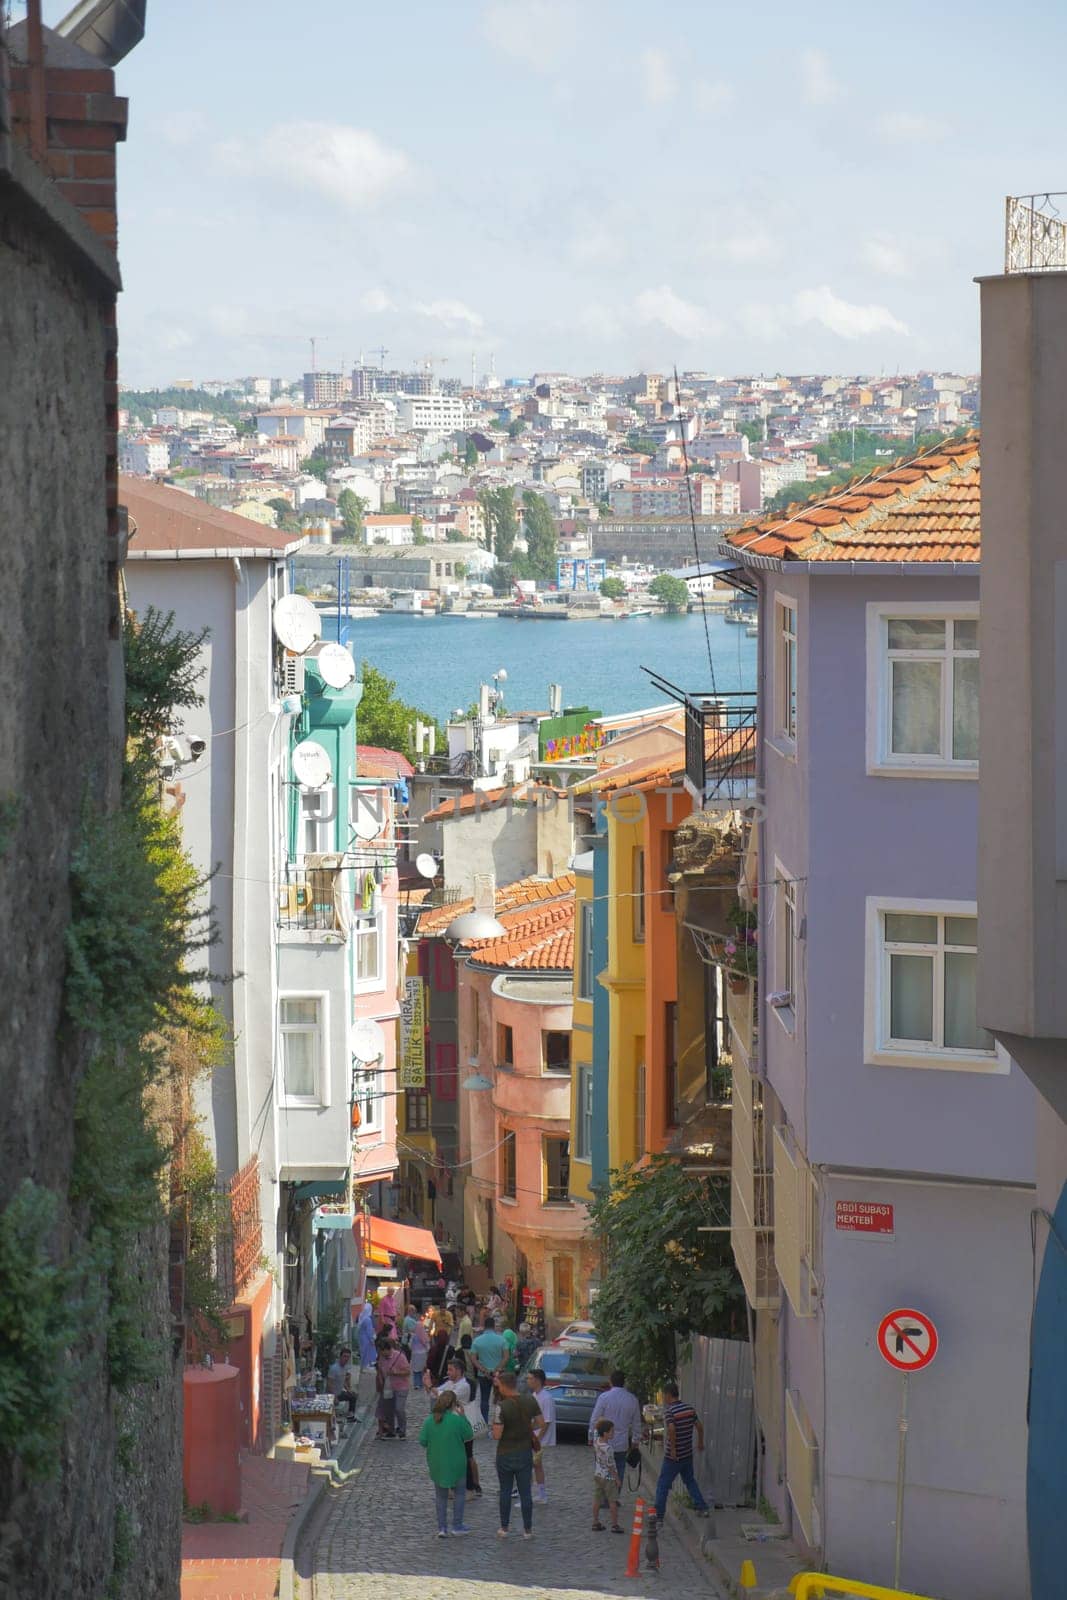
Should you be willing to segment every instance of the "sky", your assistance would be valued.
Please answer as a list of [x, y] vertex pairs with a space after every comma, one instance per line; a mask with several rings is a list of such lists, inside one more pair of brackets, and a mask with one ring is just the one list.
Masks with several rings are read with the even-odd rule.
[[[837, 3], [725, 5], [709, 0], [407, 0], [401, 5], [348, 0], [149, 0], [146, 38], [117, 70], [119, 92], [130, 97], [129, 137], [120, 154], [121, 372], [127, 386], [243, 375], [293, 376], [308, 368], [313, 334], [320, 368], [337, 369], [384, 345], [389, 368], [432, 359], [440, 376], [469, 379], [472, 361], [505, 377], [554, 370], [581, 373], [700, 368], [714, 373], [976, 371], [979, 359], [976, 275], [1001, 271], [1004, 196], [1067, 182], [1067, 125], [1061, 112], [1067, 5], [1043, 3], [870, 7]], [[46, 1], [46, 22], [67, 9]]]

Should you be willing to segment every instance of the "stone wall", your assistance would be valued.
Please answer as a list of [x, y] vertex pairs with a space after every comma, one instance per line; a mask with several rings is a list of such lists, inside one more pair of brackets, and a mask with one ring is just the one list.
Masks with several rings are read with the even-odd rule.
[[[121, 753], [121, 662], [117, 620], [114, 454], [114, 312], [118, 275], [114, 255], [75, 206], [20, 146], [6, 88], [4, 50], [0, 39], [0, 533], [4, 542], [0, 665], [0, 953], [0, 1214], [25, 1177], [56, 1193], [62, 1205], [56, 1256], [85, 1260], [85, 1242], [67, 1201], [73, 1149], [73, 1106], [88, 1047], [65, 1023], [62, 1012], [70, 860], [85, 806], [108, 807], [116, 800]], [[166, 1352], [159, 1378], [120, 1401], [108, 1387], [101, 1334], [88, 1352], [53, 1480], [29, 1481], [19, 1460], [0, 1452], [0, 1593], [55, 1600], [95, 1596], [178, 1596], [181, 1450], [177, 1376], [170, 1351], [166, 1237], [163, 1231], [140, 1238], [136, 1263], [145, 1288], [144, 1324]]]

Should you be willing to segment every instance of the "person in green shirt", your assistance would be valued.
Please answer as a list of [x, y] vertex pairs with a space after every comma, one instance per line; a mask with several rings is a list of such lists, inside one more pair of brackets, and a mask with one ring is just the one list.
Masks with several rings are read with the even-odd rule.
[[499, 1405], [492, 1433], [497, 1442], [496, 1466], [499, 1486], [500, 1538], [508, 1538], [513, 1488], [518, 1490], [523, 1523], [523, 1539], [532, 1538], [532, 1493], [533, 1453], [545, 1425], [545, 1420], [533, 1395], [529, 1393], [518, 1393], [514, 1373], [503, 1370], [497, 1374]]
[[465, 1416], [456, 1409], [456, 1397], [452, 1391], [444, 1391], [435, 1399], [430, 1416], [426, 1418], [420, 1431], [419, 1442], [426, 1452], [429, 1474], [434, 1484], [439, 1538], [448, 1538], [448, 1505], [450, 1489], [454, 1496], [452, 1536], [463, 1536], [470, 1532], [463, 1522], [466, 1493], [467, 1460], [466, 1442], [473, 1438], [473, 1430]]
[[518, 1370], [517, 1350], [518, 1337], [515, 1331], [506, 1320], [501, 1329], [501, 1335], [507, 1346], [507, 1354], [505, 1362], [505, 1370], [515, 1374]]

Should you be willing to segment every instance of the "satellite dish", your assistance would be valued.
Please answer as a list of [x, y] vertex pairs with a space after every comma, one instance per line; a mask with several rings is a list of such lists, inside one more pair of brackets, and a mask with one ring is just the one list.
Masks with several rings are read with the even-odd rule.
[[354, 1024], [351, 1033], [351, 1046], [353, 1057], [363, 1065], [373, 1063], [381, 1059], [385, 1055], [386, 1041], [382, 1026], [372, 1019], [362, 1018]]
[[321, 619], [315, 607], [305, 597], [290, 593], [279, 599], [274, 606], [273, 623], [275, 634], [281, 644], [288, 650], [302, 656], [321, 637]]
[[320, 789], [330, 782], [332, 774], [332, 766], [328, 752], [316, 741], [307, 738], [293, 749], [291, 760], [293, 772], [298, 782], [305, 787], [311, 789]]
[[370, 841], [378, 838], [384, 830], [387, 819], [381, 800], [381, 791], [367, 792], [353, 790], [351, 821], [351, 825], [357, 839], [364, 841]]
[[417, 871], [422, 878], [429, 880], [435, 879], [439, 871], [439, 864], [434, 856], [429, 853], [421, 853], [416, 858], [415, 865]]
[[327, 642], [320, 648], [315, 659], [315, 663], [326, 685], [339, 690], [348, 686], [356, 677], [356, 668], [352, 655], [343, 645], [333, 642]]

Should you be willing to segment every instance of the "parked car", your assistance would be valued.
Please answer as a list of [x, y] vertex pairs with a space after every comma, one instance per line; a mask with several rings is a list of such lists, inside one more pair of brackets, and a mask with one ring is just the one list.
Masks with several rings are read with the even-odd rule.
[[561, 1428], [580, 1428], [586, 1431], [596, 1401], [601, 1393], [610, 1386], [611, 1365], [608, 1356], [584, 1341], [541, 1345], [533, 1354], [523, 1368], [523, 1372], [536, 1368], [544, 1373], [546, 1386], [552, 1393], [556, 1406], [557, 1425]]
[[568, 1324], [557, 1337], [554, 1342], [558, 1343], [571, 1342], [579, 1342], [590, 1344], [596, 1344], [596, 1332], [594, 1324], [590, 1321], [576, 1321]]

